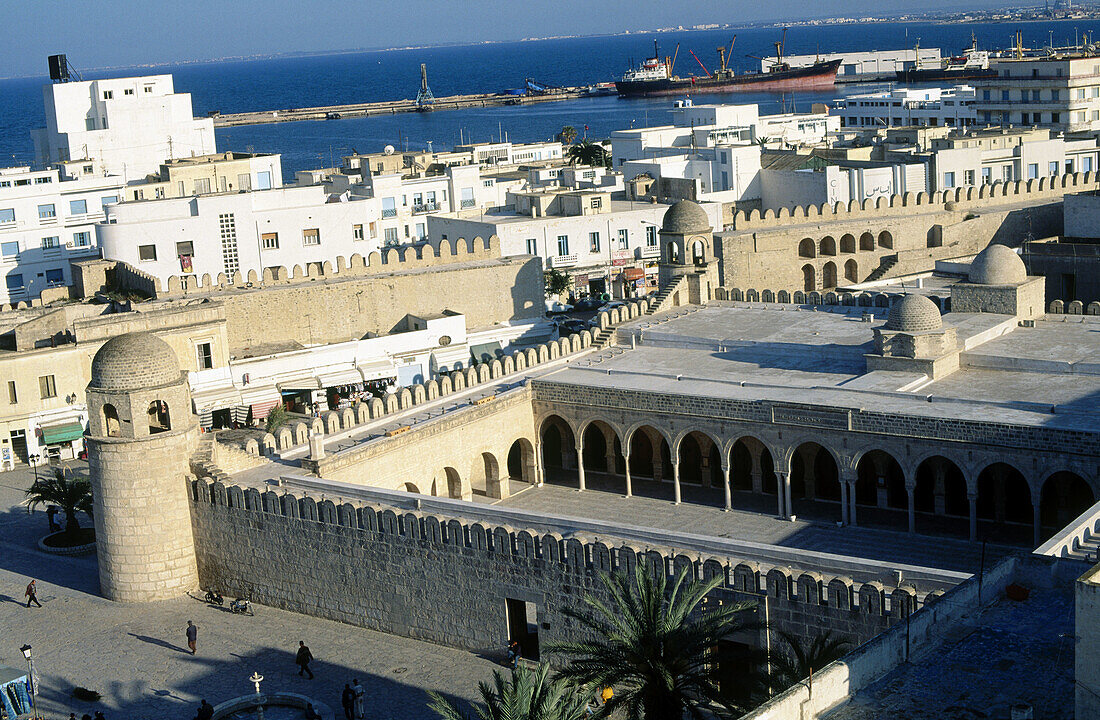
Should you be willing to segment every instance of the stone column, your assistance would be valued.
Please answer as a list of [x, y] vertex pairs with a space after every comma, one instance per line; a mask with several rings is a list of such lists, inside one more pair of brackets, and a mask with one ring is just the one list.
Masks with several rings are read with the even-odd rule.
[[679, 462], [678, 457], [674, 458], [672, 463], [674, 484], [674, 504], [681, 504], [681, 496], [680, 475]]
[[790, 473], [784, 471], [782, 479], [784, 488], [785, 510], [785, 518], [789, 519], [793, 516], [792, 497], [790, 477]]
[[911, 483], [906, 481], [905, 486], [907, 494], [908, 506], [908, 533], [915, 533], [915, 482]]
[[623, 453], [625, 475], [626, 497], [632, 497], [632, 483], [630, 463], [630, 452], [629, 445], [624, 445], [622, 449]]
[[788, 510], [789, 504], [785, 496], [789, 493], [789, 472], [785, 472], [775, 471], [776, 478], [777, 500], [777, 513], [780, 518], [785, 518], [789, 517]]
[[731, 489], [730, 478], [730, 466], [725, 463], [722, 467], [724, 482], [724, 489], [725, 511], [730, 511], [732, 508]]
[[973, 542], [977, 540], [977, 494], [968, 492], [967, 496], [969, 503], [969, 539]]
[[586, 488], [585, 472], [583, 460], [583, 437], [578, 437], [576, 441], [576, 455], [578, 460], [577, 464], [578, 476], [578, 491], [584, 491]]
[[839, 482], [841, 493], [841, 521], [843, 525], [849, 525], [849, 514], [848, 483], [842, 480]]
[[762, 471], [758, 469], [754, 469], [750, 472], [753, 493], [758, 494], [762, 494]]
[[858, 525], [857, 521], [856, 500], [856, 489], [857, 475], [856, 470], [852, 469], [841, 473], [840, 477], [841, 483], [847, 485], [848, 490], [847, 493], [849, 504], [848, 521], [850, 525], [854, 527]]
[[540, 438], [536, 435], [536, 440], [534, 444], [535, 452], [535, 459], [536, 465], [535, 478], [537, 487], [542, 487], [545, 482], [545, 469], [543, 453], [543, 445]]
[[1041, 493], [1033, 492], [1032, 495], [1033, 517], [1033, 547], [1036, 548], [1041, 544]]

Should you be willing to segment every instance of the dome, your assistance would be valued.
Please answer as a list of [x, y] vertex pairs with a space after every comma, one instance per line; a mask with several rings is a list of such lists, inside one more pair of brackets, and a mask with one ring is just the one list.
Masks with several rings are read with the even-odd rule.
[[884, 329], [903, 332], [917, 332], [941, 329], [942, 325], [941, 315], [938, 307], [933, 301], [922, 295], [914, 295], [910, 294], [904, 296], [891, 307]]
[[145, 332], [136, 332], [118, 336], [111, 339], [100, 348], [92, 360], [90, 387], [105, 390], [135, 390], [155, 387], [178, 382], [181, 378], [180, 362], [176, 354], [166, 342], [155, 335]]
[[1016, 284], [1024, 281], [1028, 278], [1025, 265], [1017, 253], [1007, 246], [996, 244], [992, 244], [979, 253], [971, 263], [969, 271], [969, 281], [976, 284], [993, 285], [1001, 285]]
[[711, 223], [706, 213], [699, 204], [689, 200], [681, 200], [670, 207], [663, 216], [661, 232], [685, 235], [696, 233], [709, 233], [712, 229]]

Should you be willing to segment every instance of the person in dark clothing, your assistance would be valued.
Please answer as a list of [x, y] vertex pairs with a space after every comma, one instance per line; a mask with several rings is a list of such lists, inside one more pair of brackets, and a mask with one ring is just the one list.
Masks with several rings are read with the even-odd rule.
[[36, 596], [36, 581], [32, 578], [25, 591], [25, 596], [27, 600], [26, 608], [30, 608], [32, 601], [38, 608], [42, 607]]
[[196, 653], [197, 631], [198, 629], [191, 620], [189, 620], [185, 629], [188, 647], [191, 655], [197, 654]]
[[304, 641], [300, 641], [298, 650], [296, 654], [296, 663], [299, 667], [299, 675], [308, 674], [309, 678], [313, 680], [314, 676], [308, 665], [314, 659], [309, 649], [305, 644]]
[[344, 712], [346, 720], [354, 720], [354, 701], [355, 697], [354, 692], [351, 688], [350, 684], [345, 684], [345, 687], [342, 693], [341, 702]]
[[204, 698], [201, 703], [197, 714], [195, 720], [212, 720], [214, 713], [214, 707], [208, 703]]
[[305, 716], [306, 720], [321, 720], [322, 716], [316, 712], [312, 704], [307, 702], [307, 706]]

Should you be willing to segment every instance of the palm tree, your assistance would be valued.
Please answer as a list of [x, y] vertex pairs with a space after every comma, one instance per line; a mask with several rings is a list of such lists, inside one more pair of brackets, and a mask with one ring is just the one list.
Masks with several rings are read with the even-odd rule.
[[833, 636], [831, 631], [816, 635], [807, 647], [802, 638], [780, 630], [779, 634], [790, 649], [790, 654], [780, 654], [770, 659], [776, 689], [781, 691], [805, 679], [832, 662], [844, 657], [851, 649], [853, 643], [841, 637]]
[[601, 144], [592, 142], [588, 140], [585, 140], [575, 145], [570, 146], [566, 152], [566, 156], [573, 165], [581, 164], [591, 166], [606, 166], [609, 158], [607, 151]]
[[669, 585], [665, 572], [654, 575], [639, 565], [632, 576], [601, 574], [600, 579], [610, 599], [609, 603], [589, 594], [583, 601], [587, 608], [564, 608], [563, 613], [577, 621], [587, 632], [589, 639], [553, 644], [549, 650], [570, 656], [570, 662], [558, 676], [581, 687], [614, 687], [615, 694], [603, 709], [609, 715], [621, 710], [629, 720], [679, 720], [687, 710], [693, 718], [706, 717], [695, 705], [704, 700], [720, 705], [730, 715], [742, 711], [723, 696], [708, 666], [719, 641], [736, 631], [754, 626], [737, 617], [753, 603], [721, 604], [717, 609], [697, 611], [708, 593], [722, 583], [719, 576], [706, 581], [688, 580], [685, 567]]
[[556, 137], [563, 144], [570, 145], [577, 136], [577, 130], [572, 126], [567, 125], [563, 127]]
[[92, 516], [92, 499], [91, 484], [87, 479], [65, 474], [60, 468], [54, 468], [52, 477], [44, 477], [35, 481], [31, 488], [25, 492], [29, 507], [33, 510], [38, 504], [56, 505], [64, 512], [66, 519], [65, 533], [70, 535], [79, 532], [80, 526], [75, 513], [84, 512]]
[[557, 679], [548, 677], [549, 664], [542, 663], [533, 671], [522, 664], [512, 669], [510, 680], [499, 671], [494, 671], [494, 686], [484, 682], [478, 683], [484, 707], [475, 707], [475, 715], [464, 715], [449, 701], [436, 692], [428, 691], [432, 701], [428, 706], [445, 720], [469, 720], [476, 718], [483, 720], [581, 720], [587, 717], [586, 708], [593, 694], [578, 691]]

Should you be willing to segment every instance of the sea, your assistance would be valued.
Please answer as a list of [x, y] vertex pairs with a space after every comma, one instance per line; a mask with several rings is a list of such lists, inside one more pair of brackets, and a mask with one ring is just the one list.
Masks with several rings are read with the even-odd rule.
[[[773, 27], [729, 30], [676, 31], [297, 56], [262, 59], [192, 63], [83, 72], [84, 79], [156, 73], [173, 73], [176, 91], [191, 93], [195, 114], [242, 112], [415, 98], [419, 85], [419, 65], [426, 63], [430, 88], [436, 96], [501, 91], [524, 87], [527, 77], [548, 85], [582, 85], [616, 80], [629, 65], [651, 55], [655, 38], [663, 55], [672, 55], [679, 44], [676, 74], [702, 74], [716, 63], [718, 46], [727, 46], [736, 34], [731, 64], [737, 71], [758, 70], [761, 62], [751, 57], [773, 54], [781, 31]], [[379, 151], [385, 147], [444, 150], [458, 144], [503, 139], [520, 142], [550, 139], [566, 124], [591, 138], [607, 138], [613, 130], [669, 124], [675, 98], [629, 99], [607, 96], [537, 104], [222, 128], [215, 131], [220, 150], [281, 153], [285, 179], [292, 179], [295, 171], [339, 164], [342, 154]], [[938, 46], [944, 55], [955, 54], [970, 45], [972, 34], [983, 50], [1012, 47], [1016, 30], [1022, 30], [1025, 46], [1069, 45], [1100, 29], [1100, 21], [944, 24], [899, 22], [796, 27], [787, 32], [786, 53], [796, 54]], [[44, 126], [42, 86], [50, 81], [44, 76], [0, 80], [0, 166], [33, 163], [32, 128]], [[701, 96], [700, 102], [757, 103], [762, 114], [810, 110], [812, 104], [889, 88], [887, 83], [839, 85], [829, 91], [780, 94], [753, 92]], [[69, 55], [69, 64], [80, 70], [80, 57]]]

